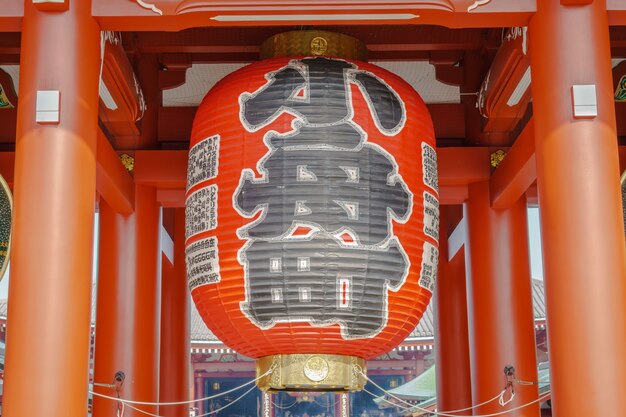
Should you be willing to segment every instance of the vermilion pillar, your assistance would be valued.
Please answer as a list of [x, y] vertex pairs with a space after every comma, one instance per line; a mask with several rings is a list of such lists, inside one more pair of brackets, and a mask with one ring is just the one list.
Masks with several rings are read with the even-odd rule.
[[[537, 1], [537, 13], [532, 19], [528, 32], [531, 63], [536, 146], [537, 179], [540, 204], [552, 393], [554, 414], [559, 417], [616, 415], [626, 409], [626, 307], [626, 261], [620, 197], [619, 174], [608, 25], [605, 2], [598, 0], [579, 6], [562, 6], [559, 0]], [[596, 85], [597, 117], [573, 118], [572, 85]]]
[[[119, 370], [130, 376], [133, 358], [132, 346], [135, 338], [132, 318], [134, 314], [136, 285], [134, 278], [136, 269], [136, 258], [135, 215], [124, 215], [116, 213], [102, 198], [99, 205], [99, 262], [97, 295], [96, 338], [94, 365], [94, 382], [108, 385], [113, 382], [114, 374]], [[93, 400], [94, 404], [94, 417], [104, 417], [116, 415], [118, 404], [96, 396]], [[95, 392], [115, 396], [115, 391], [95, 386]], [[127, 394], [126, 386], [121, 393]]]
[[[161, 354], [160, 377], [160, 402], [166, 402], [186, 401], [189, 397], [189, 372], [190, 350], [189, 307], [189, 297], [186, 278], [185, 255], [185, 216], [184, 209], [178, 208], [175, 214], [174, 241], [174, 266], [164, 261], [163, 266], [162, 289], [161, 322]], [[160, 407], [160, 415], [166, 417], [175, 417], [188, 415], [189, 409], [189, 404], [184, 405]]]
[[[526, 199], [522, 198], [507, 210], [497, 210], [490, 208], [489, 182], [469, 184], [469, 197], [464, 208], [467, 227], [467, 235], [465, 244], [471, 375], [473, 404], [480, 404], [496, 396], [505, 386], [504, 368], [508, 365], [515, 367], [517, 380], [537, 381], [536, 354], [528, 242]], [[538, 399], [537, 385], [515, 386], [516, 396], [507, 408], [514, 408]], [[539, 416], [539, 403], [530, 406], [508, 413], [508, 417], [523, 416]], [[475, 415], [505, 411], [496, 401], [473, 410]]]
[[[157, 204], [155, 189], [144, 186], [135, 186], [135, 213], [131, 215], [116, 214], [105, 202], [100, 205], [100, 244], [94, 378], [97, 383], [111, 383], [115, 372], [122, 371], [126, 376], [120, 394], [122, 398], [141, 401], [159, 402], [160, 284], [160, 227], [161, 223], [160, 208]], [[94, 398], [94, 417], [107, 417], [114, 415], [117, 404], [106, 399]], [[114, 396], [116, 392], [108, 388], [96, 387], [96, 392]], [[133, 417], [143, 415], [127, 407], [124, 417]], [[138, 406], [145, 411], [156, 414], [158, 407]]]
[[[195, 399], [197, 400], [206, 397], [205, 393], [204, 384], [204, 378], [200, 376], [195, 376]], [[197, 401], [193, 404], [196, 409], [196, 415], [200, 415], [204, 414], [205, 410], [205, 401]]]
[[[15, 211], [12, 244], [10, 299], [3, 401], [3, 414], [9, 416], [29, 416], [72, 417], [85, 416], [87, 411], [90, 327], [90, 306], [95, 178], [95, 150], [97, 126], [99, 59], [99, 27], [91, 15], [91, 1], [71, 1], [68, 12], [46, 13], [37, 10], [31, 1], [24, 2], [15, 174]], [[37, 90], [60, 91], [60, 123], [53, 125], [37, 124], [36, 119]]]
[[[437, 386], [437, 409], [442, 412], [467, 408], [472, 405], [469, 353], [466, 288], [464, 251], [460, 250], [452, 260], [448, 262], [448, 238], [445, 209], [441, 211], [440, 228], [440, 253], [437, 284], [435, 296], [436, 305], [435, 326]], [[471, 414], [471, 409], [457, 414], [464, 415]]]

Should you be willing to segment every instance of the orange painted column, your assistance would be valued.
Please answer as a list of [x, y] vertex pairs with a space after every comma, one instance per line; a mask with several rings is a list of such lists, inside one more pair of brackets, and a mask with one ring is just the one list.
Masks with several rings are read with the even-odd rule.
[[[440, 222], [440, 252], [437, 285], [435, 294], [436, 300], [435, 328], [437, 387], [437, 409], [442, 412], [467, 408], [472, 405], [471, 388], [471, 378], [469, 358], [468, 326], [464, 251], [461, 249], [452, 260], [448, 263], [448, 237], [445, 211], [442, 207]], [[463, 415], [468, 415], [471, 411], [457, 413]]]
[[[195, 399], [197, 400], [205, 397], [204, 378], [200, 376], [195, 376]], [[196, 415], [201, 415], [205, 413], [205, 401], [198, 401], [193, 405], [196, 409]]]
[[[615, 415], [626, 408], [626, 272], [626, 256], [621, 209], [618, 159], [608, 25], [605, 1], [595, 0], [588, 5], [562, 6], [558, 0], [543, 0], [537, 3], [537, 11], [528, 28], [536, 143], [537, 179], [540, 207], [552, 393], [554, 415], [558, 417]], [[572, 85], [596, 85], [597, 117], [573, 118]]]
[[[134, 278], [136, 269], [136, 258], [135, 215], [125, 215], [117, 213], [101, 198], [99, 206], [99, 251], [96, 326], [96, 340], [94, 360], [94, 382], [102, 384], [112, 384], [116, 371], [123, 371], [130, 379], [133, 360], [133, 347], [135, 335], [133, 319], [135, 306], [135, 297], [137, 282]], [[116, 415], [117, 403], [95, 396], [93, 400], [93, 417], [106, 417]], [[95, 386], [93, 391], [115, 397], [117, 393], [112, 389]], [[129, 396], [129, 381], [124, 381], [120, 395], [124, 397]]]
[[[24, 2], [15, 174], [15, 212], [12, 242], [11, 276], [3, 402], [3, 414], [9, 416], [83, 417], [87, 414], [90, 329], [90, 310], [92, 263], [93, 219], [95, 208], [95, 150], [97, 126], [99, 58], [99, 27], [90, 14], [90, 1], [71, 1], [69, 12], [47, 13], [37, 10], [31, 1]], [[60, 123], [53, 125], [37, 124], [36, 119], [37, 90], [60, 91]]]
[[[178, 207], [175, 214], [174, 239], [174, 266], [164, 259], [162, 282], [161, 329], [160, 398], [160, 402], [169, 402], [184, 401], [189, 398], [190, 329], [189, 310], [189, 295], [187, 285], [185, 259], [185, 216], [184, 209]], [[189, 404], [173, 406], [161, 406], [159, 414], [164, 417], [175, 417], [189, 415]]]
[[[504, 368], [509, 365], [514, 367], [517, 380], [537, 381], [536, 354], [527, 225], [527, 208], [525, 198], [521, 198], [510, 209], [498, 210], [490, 208], [489, 182], [469, 184], [469, 197], [464, 207], [467, 235], [465, 244], [471, 376], [473, 404], [480, 404], [496, 396], [504, 387], [506, 382]], [[537, 400], [538, 394], [536, 385], [515, 385], [516, 397], [504, 408], [495, 401], [474, 410], [474, 415], [500, 412]], [[508, 413], [506, 417], [539, 416], [539, 403]]]
[[[129, 216], [116, 213], [103, 201], [100, 206], [100, 244], [94, 380], [98, 383], [111, 383], [115, 372], [122, 371], [126, 376], [120, 391], [121, 398], [142, 401], [159, 402], [160, 282], [160, 233], [161, 217], [154, 187], [135, 186], [135, 213]], [[94, 417], [108, 417], [115, 414], [117, 404], [106, 399], [94, 398]], [[115, 391], [109, 388], [95, 387], [95, 392], [115, 396]], [[127, 408], [124, 417], [135, 417], [143, 414]], [[143, 410], [152, 413], [157, 413], [157, 406], [137, 406]]]

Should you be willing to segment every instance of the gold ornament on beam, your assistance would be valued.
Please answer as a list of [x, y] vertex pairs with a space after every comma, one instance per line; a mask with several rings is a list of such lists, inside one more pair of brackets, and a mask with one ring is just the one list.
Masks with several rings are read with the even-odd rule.
[[127, 171], [132, 173], [134, 170], [134, 158], [127, 154], [125, 153], [120, 155], [120, 159], [123, 165]]
[[497, 168], [502, 162], [506, 156], [506, 152], [502, 150], [498, 150], [490, 154], [490, 163], [493, 168]]
[[359, 60], [363, 61], [367, 61], [367, 48], [365, 44], [359, 40], [350, 36], [338, 33], [316, 30], [304, 30], [300, 31], [292, 31], [278, 34], [271, 37], [262, 43], [260, 47], [260, 59], [283, 57], [312, 56], [321, 56], [334, 57]]

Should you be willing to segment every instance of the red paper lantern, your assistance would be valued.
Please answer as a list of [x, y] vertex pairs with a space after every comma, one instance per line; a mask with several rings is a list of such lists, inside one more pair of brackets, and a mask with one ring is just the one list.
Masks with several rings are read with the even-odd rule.
[[386, 70], [364, 62], [316, 57], [267, 59], [247, 66], [222, 79], [205, 97], [194, 119], [189, 160], [187, 199], [187, 254], [189, 283], [196, 306], [209, 328], [227, 345], [245, 355], [256, 358], [277, 354], [320, 353], [372, 358], [392, 349], [411, 333], [430, 300], [434, 284], [438, 251], [438, 200], [435, 143], [431, 119], [421, 98], [406, 82]]

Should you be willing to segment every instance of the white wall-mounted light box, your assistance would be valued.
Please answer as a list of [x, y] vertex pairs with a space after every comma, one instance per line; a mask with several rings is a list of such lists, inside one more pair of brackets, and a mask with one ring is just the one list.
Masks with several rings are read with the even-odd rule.
[[597, 105], [596, 86], [592, 84], [593, 85], [573, 85], [572, 90], [572, 96], [574, 116], [576, 118], [593, 118], [597, 116]]
[[37, 90], [36, 109], [36, 122], [40, 124], [58, 124], [60, 120], [60, 92], [57, 90]]

